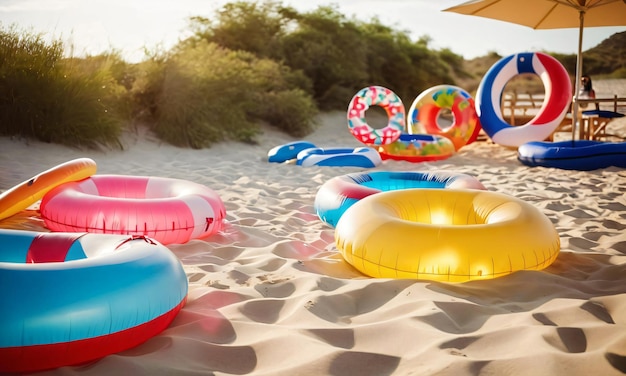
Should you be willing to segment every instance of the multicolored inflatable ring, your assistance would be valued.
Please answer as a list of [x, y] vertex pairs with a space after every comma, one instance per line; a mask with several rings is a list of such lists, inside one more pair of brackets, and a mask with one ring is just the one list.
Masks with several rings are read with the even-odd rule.
[[0, 229], [0, 355], [0, 372], [30, 372], [84, 363], [137, 346], [167, 328], [185, 303], [188, 289], [187, 277], [178, 259], [164, 246], [148, 238], [116, 235], [73, 233], [49, 233]]
[[[413, 102], [408, 112], [408, 127], [409, 133], [418, 134], [427, 134], [448, 137], [452, 142], [456, 150], [475, 141], [481, 128], [476, 111], [474, 100], [464, 89], [451, 85], [439, 85], [430, 88], [421, 93]], [[452, 124], [442, 127], [438, 119], [443, 110], [449, 110], [453, 116]]]
[[[405, 109], [403, 104], [399, 97], [391, 90], [380, 86], [371, 86], [360, 90], [352, 99], [349, 104], [347, 113], [348, 125], [351, 132], [359, 141], [367, 145], [381, 145], [388, 144], [395, 141], [405, 129]], [[366, 121], [365, 113], [373, 104], [381, 107], [386, 111], [388, 118], [387, 126], [381, 129], [374, 129]]]
[[[505, 146], [516, 147], [531, 141], [542, 141], [555, 131], [565, 116], [571, 104], [572, 90], [570, 79], [568, 73], [560, 62], [547, 54], [537, 52], [533, 53], [521, 53], [504, 57], [493, 65], [485, 75], [478, 88], [476, 98], [476, 107], [482, 128], [495, 143]], [[538, 75], [543, 82], [545, 91], [545, 100], [535, 117], [526, 124], [521, 126], [511, 126], [502, 118], [501, 101], [502, 93], [507, 83], [514, 77], [523, 73], [530, 73]]]
[[428, 161], [434, 161], [446, 159], [452, 156], [455, 152], [455, 148], [452, 142], [449, 138], [441, 136], [425, 134], [411, 134], [403, 133], [397, 140], [390, 144], [378, 146], [378, 151], [382, 160], [401, 160], [416, 163]]

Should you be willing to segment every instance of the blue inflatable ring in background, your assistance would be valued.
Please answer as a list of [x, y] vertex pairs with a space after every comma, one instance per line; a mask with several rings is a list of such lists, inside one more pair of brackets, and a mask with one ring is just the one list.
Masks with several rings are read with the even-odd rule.
[[551, 142], [542, 142], [538, 141], [526, 143], [518, 148], [518, 160], [525, 165], [536, 167], [534, 166], [550, 167], [562, 169], [588, 171], [612, 166], [626, 168], [626, 142], [606, 142], [590, 140], [579, 140], [575, 141], [567, 140], [569, 141]]
[[297, 164], [305, 167], [316, 166], [351, 167], [357, 167], [370, 168], [378, 166], [382, 161], [380, 154], [374, 149], [370, 147], [358, 147], [356, 148], [311, 148], [301, 151], [297, 156]]
[[299, 152], [303, 150], [311, 148], [315, 148], [316, 146], [310, 142], [304, 141], [296, 141], [277, 146], [271, 149], [268, 153], [268, 162], [277, 163], [283, 163], [292, 160], [296, 159]]

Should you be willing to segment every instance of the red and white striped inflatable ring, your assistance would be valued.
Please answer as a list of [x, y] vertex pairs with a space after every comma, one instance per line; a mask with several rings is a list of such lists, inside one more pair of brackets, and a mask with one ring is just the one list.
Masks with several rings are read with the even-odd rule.
[[40, 207], [41, 214], [46, 226], [53, 231], [102, 233], [130, 235], [142, 235], [155, 239], [163, 244], [184, 243], [192, 239], [205, 237], [221, 230], [226, 211], [223, 202], [216, 192], [203, 185], [184, 180], [169, 178], [115, 175], [95, 175], [82, 181], [63, 184], [50, 191], [43, 197]]

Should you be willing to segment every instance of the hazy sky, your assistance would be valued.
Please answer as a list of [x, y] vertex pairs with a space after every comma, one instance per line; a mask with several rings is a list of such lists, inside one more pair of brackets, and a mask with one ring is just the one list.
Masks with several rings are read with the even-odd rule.
[[[188, 17], [197, 15], [208, 16], [229, 0], [0, 0], [0, 21], [5, 28], [12, 24], [72, 43], [74, 47], [74, 55], [96, 54], [113, 48], [122, 52], [129, 61], [139, 61], [144, 57], [143, 50], [145, 46], [151, 49], [160, 46], [167, 49], [188, 34]], [[337, 4], [343, 14], [367, 21], [377, 16], [383, 24], [408, 31], [414, 40], [426, 35], [431, 38], [430, 48], [448, 48], [466, 58], [481, 56], [493, 51], [505, 56], [518, 52], [544, 50], [563, 53], [575, 53], [577, 49], [578, 29], [552, 30], [533, 30], [529, 28], [498, 21], [440, 11], [464, 0], [343, 0], [339, 1], [313, 0], [285, 0], [281, 3], [290, 5], [301, 11], [313, 10], [320, 5]], [[610, 28], [585, 28], [583, 50], [593, 47], [616, 32], [626, 31], [626, 27]]]

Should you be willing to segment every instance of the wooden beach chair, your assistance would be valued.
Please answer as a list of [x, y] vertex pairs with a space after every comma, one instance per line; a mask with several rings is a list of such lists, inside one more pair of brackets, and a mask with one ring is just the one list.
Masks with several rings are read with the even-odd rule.
[[[625, 116], [626, 108], [626, 98], [620, 98], [616, 95], [612, 98], [601, 98], [580, 100], [579, 103], [585, 107], [579, 108], [578, 122], [578, 138], [589, 140], [609, 140], [614, 139], [625, 140], [625, 138], [615, 134], [606, 132], [608, 125], [614, 120]], [[572, 108], [548, 140], [552, 141], [554, 137], [554, 133], [566, 132], [568, 133], [572, 132]], [[585, 110], [589, 104], [594, 104], [595, 110]], [[609, 110], [607, 105], [601, 107], [602, 103], [613, 103]]]

